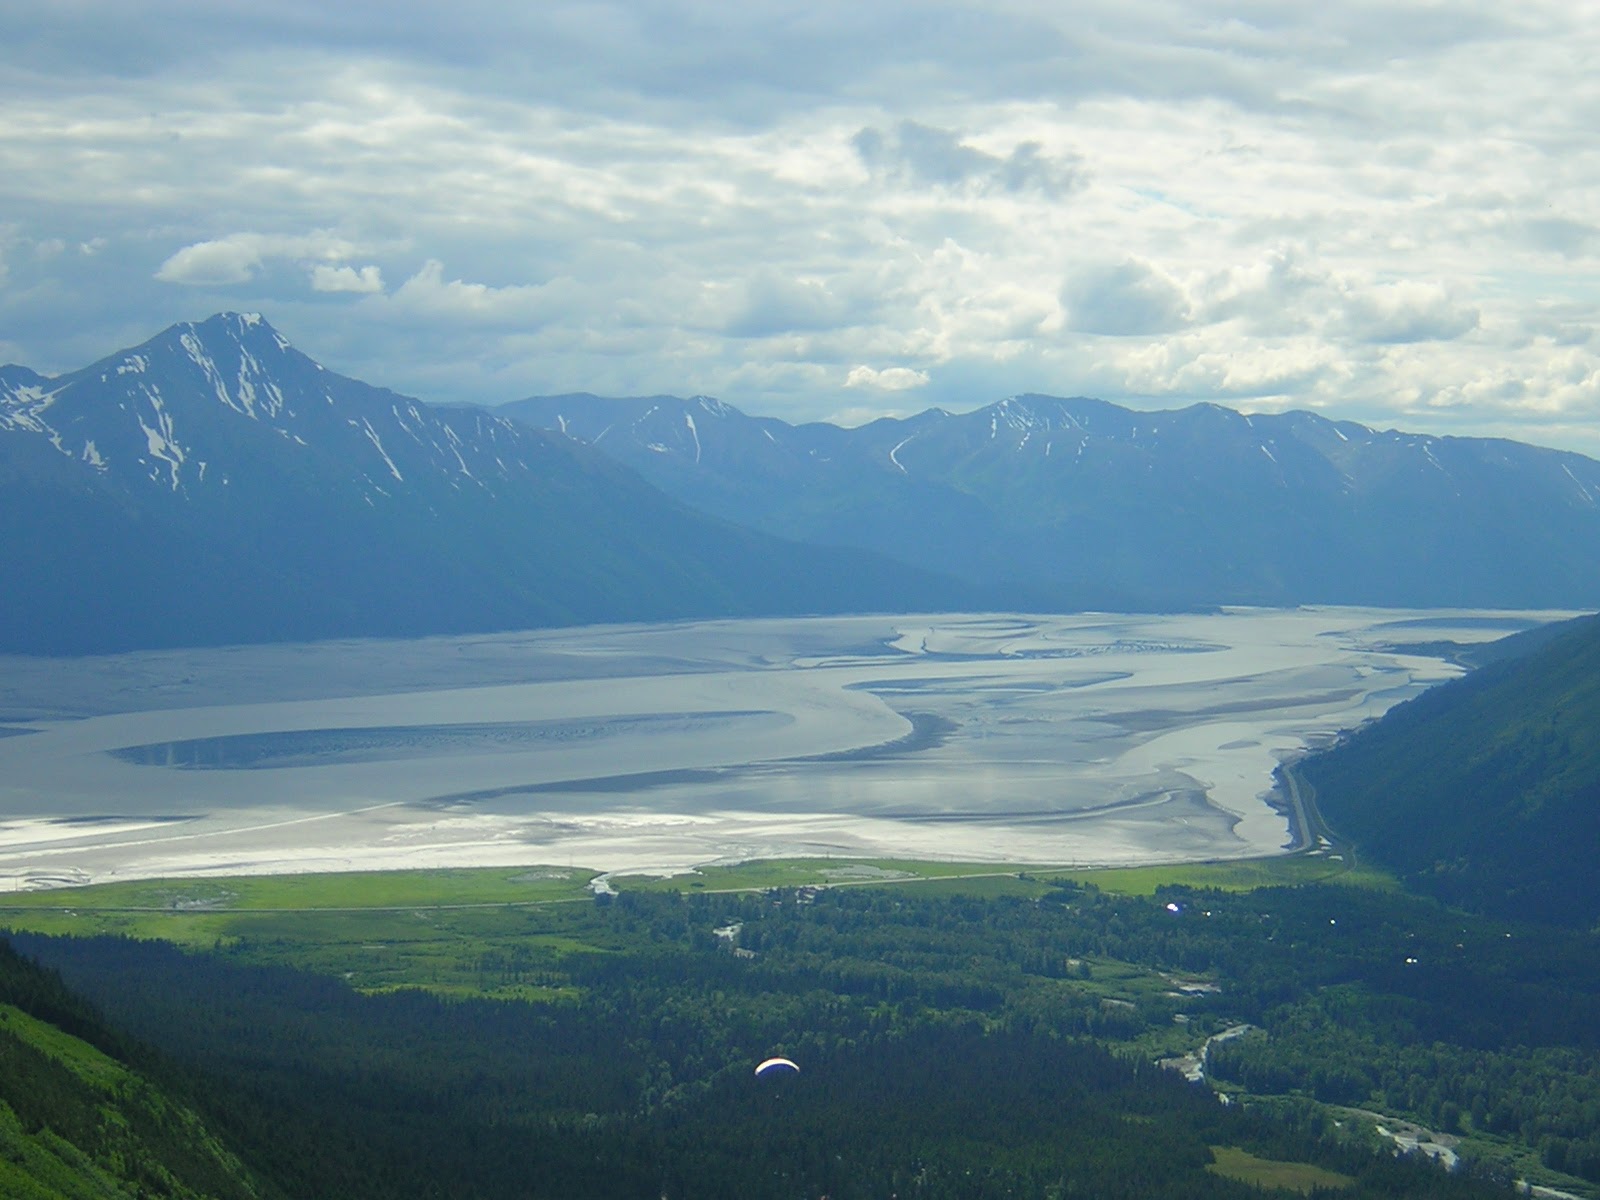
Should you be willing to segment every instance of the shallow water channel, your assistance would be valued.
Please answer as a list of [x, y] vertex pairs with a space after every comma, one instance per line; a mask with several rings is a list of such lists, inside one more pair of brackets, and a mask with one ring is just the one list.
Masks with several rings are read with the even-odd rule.
[[634, 870], [773, 856], [876, 855], [1040, 863], [1114, 864], [1258, 855], [1285, 847], [1291, 830], [1271, 799], [1274, 767], [1460, 670], [1443, 658], [1449, 645], [1483, 641], [1565, 614], [1323, 608], [1164, 615], [943, 614], [597, 627], [484, 636], [167, 652], [72, 660], [0, 659], [0, 835], [0, 889], [149, 876], [533, 863]]

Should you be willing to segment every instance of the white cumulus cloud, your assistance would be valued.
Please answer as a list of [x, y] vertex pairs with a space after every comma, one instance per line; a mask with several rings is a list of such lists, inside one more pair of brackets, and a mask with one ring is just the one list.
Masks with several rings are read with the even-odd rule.
[[261, 265], [262, 257], [259, 240], [242, 236], [233, 238], [199, 242], [182, 248], [163, 262], [154, 277], [164, 282], [193, 286], [219, 286], [246, 282], [252, 279]]
[[391, 294], [390, 301], [393, 309], [425, 317], [475, 321], [522, 328], [544, 322], [558, 310], [554, 289], [547, 285], [519, 284], [496, 286], [459, 279], [446, 279], [442, 262], [431, 258]]
[[1171, 333], [1188, 323], [1189, 303], [1183, 291], [1172, 279], [1147, 263], [1130, 258], [1117, 263], [1092, 266], [1073, 272], [1063, 289], [1062, 300], [1069, 313], [1070, 328], [1081, 332], [1113, 336], [1134, 336]]
[[348, 266], [333, 266], [318, 264], [311, 271], [311, 283], [313, 290], [320, 292], [370, 294], [383, 293], [384, 287], [380, 269], [375, 265], [366, 265], [358, 269]]
[[[168, 257], [157, 270], [154, 277], [163, 282], [190, 286], [213, 287], [240, 284], [253, 280], [269, 259], [282, 259], [308, 264], [316, 261], [326, 274], [312, 269], [311, 284], [318, 291], [371, 291], [377, 276], [377, 267], [363, 268], [361, 273], [336, 265], [357, 252], [357, 247], [344, 239], [322, 233], [293, 235], [240, 232], [220, 238], [189, 244]], [[352, 280], [360, 286], [336, 286]]]
[[925, 371], [902, 367], [893, 367], [879, 370], [863, 364], [850, 369], [844, 385], [851, 388], [870, 388], [890, 392], [907, 390], [925, 386], [930, 382], [930, 375]]

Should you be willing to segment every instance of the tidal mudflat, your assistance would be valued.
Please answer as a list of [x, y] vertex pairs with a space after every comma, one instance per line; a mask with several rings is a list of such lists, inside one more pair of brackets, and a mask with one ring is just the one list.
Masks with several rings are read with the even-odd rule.
[[1291, 840], [1285, 815], [1270, 803], [1275, 766], [1460, 670], [1439, 655], [1567, 614], [1321, 608], [1186, 615], [913, 615], [598, 627], [485, 636], [168, 652], [73, 660], [0, 660], [0, 890], [156, 876], [542, 863], [616, 870], [668, 869], [760, 857], [844, 855], [1109, 865], [1252, 856], [1280, 850]]

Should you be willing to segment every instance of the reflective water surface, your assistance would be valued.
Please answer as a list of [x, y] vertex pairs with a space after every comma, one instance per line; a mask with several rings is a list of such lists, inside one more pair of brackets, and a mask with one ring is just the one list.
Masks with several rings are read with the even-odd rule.
[[1442, 654], [1565, 614], [1304, 609], [1234, 610], [1202, 615], [910, 615], [603, 627], [473, 637], [168, 652], [74, 660], [0, 658], [0, 889], [142, 876], [512, 863], [568, 863], [605, 869], [668, 868], [753, 857], [875, 854], [1042, 863], [1123, 863], [1242, 856], [1279, 850], [1291, 840], [1285, 816], [1271, 805], [1274, 766], [1459, 671]]

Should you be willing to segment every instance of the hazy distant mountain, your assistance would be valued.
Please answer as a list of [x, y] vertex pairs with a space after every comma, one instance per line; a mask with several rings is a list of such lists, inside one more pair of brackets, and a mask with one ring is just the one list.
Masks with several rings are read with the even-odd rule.
[[856, 429], [753, 418], [708, 397], [611, 399], [568, 394], [513, 402], [496, 410], [538, 427], [565, 431], [637, 470], [657, 486], [697, 508], [783, 537], [868, 548], [975, 581], [1004, 581], [1036, 603], [1142, 607], [1227, 603], [1286, 604], [1312, 602], [1414, 605], [1588, 606], [1600, 601], [1600, 462], [1502, 440], [1443, 438], [1379, 431], [1306, 413], [1250, 417], [1212, 404], [1165, 412], [1136, 412], [1101, 401], [1024, 395], [958, 416], [935, 408], [904, 420], [883, 419]]
[[1495, 661], [1460, 680], [1430, 690], [1303, 764], [1303, 774], [1314, 784], [1322, 813], [1339, 832], [1357, 840], [1366, 856], [1396, 868], [1409, 882], [1456, 904], [1490, 913], [1528, 917], [1588, 928], [1600, 926], [1600, 632], [1600, 616], [1508, 640], [1532, 647], [1524, 654]]
[[940, 606], [961, 602], [967, 592], [866, 553], [798, 547], [692, 512], [584, 446], [479, 410], [444, 410], [326, 371], [254, 315], [228, 314], [170, 328], [145, 344], [53, 380], [16, 366], [0, 368], [0, 494], [9, 527], [0, 555], [0, 650], [64, 654], [148, 646], [344, 636], [406, 635], [561, 623]]

